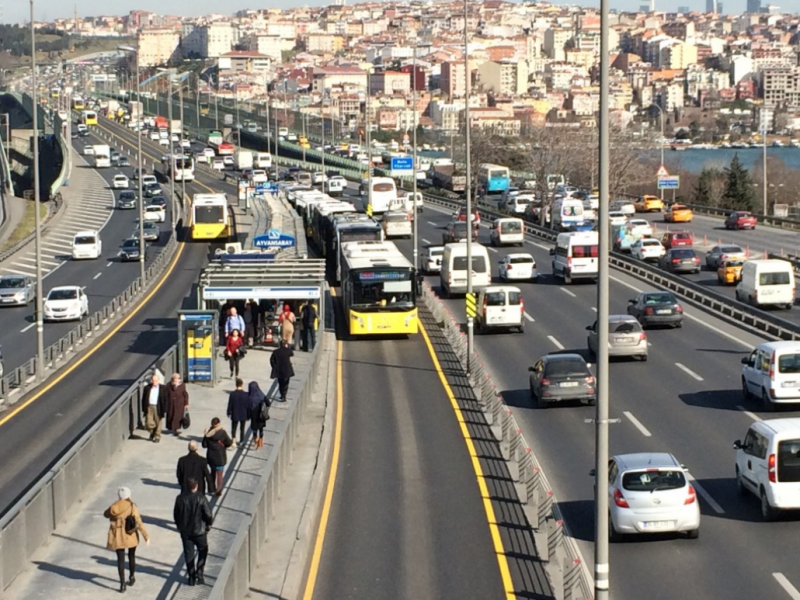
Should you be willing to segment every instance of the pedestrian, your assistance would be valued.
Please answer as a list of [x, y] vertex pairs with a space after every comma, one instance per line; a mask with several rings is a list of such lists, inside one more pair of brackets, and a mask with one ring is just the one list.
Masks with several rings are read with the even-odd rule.
[[258, 331], [258, 311], [256, 303], [253, 301], [247, 301], [243, 315], [245, 326], [244, 337], [248, 347], [252, 347], [256, 336], [256, 331]]
[[251, 381], [248, 387], [248, 394], [250, 407], [251, 423], [251, 429], [253, 433], [253, 442], [255, 449], [259, 449], [263, 447], [264, 428], [266, 427], [266, 421], [269, 420], [269, 408], [271, 404], [257, 382]]
[[198, 483], [200, 493], [205, 494], [212, 491], [214, 483], [211, 471], [207, 459], [199, 455], [198, 451], [199, 449], [197, 442], [193, 440], [188, 443], [188, 448], [189, 452], [178, 460], [177, 467], [177, 479], [182, 491], [189, 490], [188, 481], [190, 478], [196, 480]]
[[[127, 487], [119, 487], [118, 492], [118, 499], [104, 512], [104, 516], [110, 520], [107, 543], [107, 549], [116, 551], [118, 572], [120, 583], [120, 593], [125, 593], [127, 585], [133, 586], [135, 582], [135, 572], [136, 566], [135, 559], [136, 549], [139, 543], [139, 533], [143, 536], [147, 545], [150, 546], [150, 537], [143, 523], [138, 509], [131, 499], [131, 490]], [[125, 557], [127, 549], [129, 572], [129, 580], [125, 582]]]
[[291, 360], [293, 352], [288, 343], [284, 338], [277, 350], [273, 351], [270, 361], [271, 367], [271, 379], [277, 379], [279, 386], [279, 394], [282, 402], [286, 402], [288, 389], [291, 377], [295, 375]]
[[187, 389], [179, 373], [173, 373], [170, 384], [167, 387], [167, 393], [168, 399], [167, 404], [166, 421], [167, 429], [171, 430], [176, 436], [180, 436], [183, 418], [189, 406], [189, 398]]
[[161, 377], [158, 372], [154, 372], [151, 376], [150, 383], [144, 387], [140, 401], [142, 414], [145, 420], [145, 428], [150, 434], [149, 440], [155, 443], [160, 442], [161, 434], [161, 422], [165, 415], [167, 410], [168, 398], [168, 392], [167, 387], [161, 384]]
[[198, 491], [198, 481], [189, 477], [186, 482], [190, 489], [182, 491], [176, 499], [173, 514], [175, 524], [181, 536], [188, 577], [188, 585], [204, 584], [204, 569], [208, 552], [207, 534], [213, 522], [213, 516], [205, 496]]
[[225, 322], [225, 333], [226, 339], [234, 330], [238, 330], [240, 334], [245, 331], [245, 321], [237, 312], [236, 308], [232, 306], [229, 311], [229, 314]]
[[309, 299], [303, 306], [301, 310], [301, 323], [302, 327], [301, 332], [303, 350], [307, 352], [313, 351], [316, 343], [316, 330], [318, 326], [318, 317], [316, 305]]
[[289, 304], [285, 304], [283, 311], [280, 315], [279, 320], [281, 327], [281, 339], [287, 342], [288, 345], [293, 345], [294, 341], [294, 325], [296, 318]]
[[244, 444], [244, 438], [246, 421], [250, 418], [250, 400], [247, 392], [243, 390], [243, 380], [237, 377], [236, 382], [236, 389], [229, 394], [227, 410], [227, 416], [231, 419], [232, 427], [231, 436], [234, 440], [234, 447], [236, 443], [235, 439], [238, 426], [239, 429], [239, 444]]
[[231, 447], [234, 442], [222, 426], [219, 418], [215, 417], [211, 420], [211, 427], [204, 432], [204, 436], [202, 442], [202, 446], [207, 449], [206, 459], [214, 476], [214, 491], [217, 496], [221, 496], [222, 490], [224, 468], [227, 462], [227, 448]]
[[244, 353], [243, 340], [238, 329], [234, 329], [228, 337], [227, 336], [225, 347], [225, 357], [229, 362], [231, 379], [232, 378], [239, 375], [239, 363]]

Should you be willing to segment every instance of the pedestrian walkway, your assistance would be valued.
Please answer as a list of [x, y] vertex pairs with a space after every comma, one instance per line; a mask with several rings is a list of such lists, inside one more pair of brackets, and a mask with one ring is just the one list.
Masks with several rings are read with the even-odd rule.
[[[128, 596], [151, 599], [179, 598], [186, 600], [207, 598], [240, 526], [248, 519], [253, 493], [278, 442], [278, 433], [291, 405], [296, 402], [308, 378], [314, 354], [296, 351], [293, 361], [296, 377], [291, 380], [287, 404], [274, 403], [265, 434], [265, 446], [257, 451], [248, 443], [229, 452], [222, 497], [210, 501], [215, 521], [209, 536], [210, 553], [206, 569], [206, 586], [188, 587], [181, 542], [173, 522], [174, 500], [179, 491], [176, 479], [176, 465], [179, 458], [187, 453], [187, 441], [201, 439], [212, 418], [218, 415], [228, 432], [231, 424], [226, 417], [227, 397], [234, 387], [232, 379], [225, 378], [214, 388], [192, 384], [187, 385], [190, 398], [191, 427], [178, 438], [165, 431], [159, 444], [149, 442], [147, 431], [139, 430], [112, 459], [112, 464], [101, 471], [78, 505], [34, 557], [28, 569], [19, 576], [3, 595], [3, 600], [27, 600], [58, 597], [73, 600], [106, 600], [116, 596], [119, 587], [115, 554], [105, 548], [109, 521], [102, 514], [117, 498], [117, 488], [129, 486], [152, 540], [149, 547], [142, 541], [137, 551], [137, 574], [135, 587], [128, 590]], [[251, 349], [241, 364], [241, 376], [245, 383], [256, 379], [265, 392], [270, 389], [269, 370], [270, 349]], [[219, 358], [218, 371], [227, 375], [227, 365]], [[327, 377], [323, 369], [318, 380], [324, 389]]]
[[[95, 229], [100, 230], [113, 215], [114, 195], [106, 181], [72, 148], [73, 170], [69, 186], [60, 189], [65, 207], [47, 225], [42, 234], [42, 276], [44, 277], [59, 267], [71, 257], [72, 240], [78, 231]], [[35, 243], [32, 241], [0, 264], [0, 274], [18, 274], [36, 277]]]

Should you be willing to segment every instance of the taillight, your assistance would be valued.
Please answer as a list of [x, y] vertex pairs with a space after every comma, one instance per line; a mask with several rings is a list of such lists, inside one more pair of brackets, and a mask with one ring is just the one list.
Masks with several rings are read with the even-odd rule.
[[506, 268], [508, 270], [512, 270], [512, 265], [510, 264], [508, 264]]
[[682, 262], [681, 261], [681, 259], [680, 259], [674, 258], [676, 259], [672, 259], [672, 263], [674, 264]]
[[679, 314], [682, 314], [683, 312], [682, 306], [681, 305], [677, 305], [675, 309], [675, 312]]
[[571, 269], [572, 265], [572, 259], [573, 258], [569, 257], [567, 259], [567, 265], [568, 269]]
[[616, 506], [623, 508], [629, 508], [629, 505], [627, 501], [624, 497], [619, 489], [615, 488], [614, 491], [613, 498]]
[[770, 359], [769, 374], [770, 380], [774, 379], [775, 371], [776, 352], [773, 352]]
[[642, 342], [646, 340], [646, 333], [641, 331], [639, 341]]
[[690, 485], [688, 489], [688, 496], [685, 500], [684, 505], [688, 505], [693, 504], [696, 500], [696, 493], [694, 488]]
[[769, 481], [773, 483], [777, 483], [776, 468], [776, 454], [770, 454], [768, 460], [768, 473]]
[[550, 383], [549, 379], [545, 378], [543, 378], [542, 380], [541, 378], [540, 384], [543, 386], [549, 386], [550, 384]]
[[524, 301], [520, 296], [519, 302], [521, 314], [524, 314], [525, 309], [524, 308]]
[[486, 315], [487, 311], [487, 302], [485, 297], [482, 308], [482, 309], [484, 316]]
[[654, 311], [652, 307], [647, 307], [644, 312], [645, 314], [650, 315], [654, 314]]

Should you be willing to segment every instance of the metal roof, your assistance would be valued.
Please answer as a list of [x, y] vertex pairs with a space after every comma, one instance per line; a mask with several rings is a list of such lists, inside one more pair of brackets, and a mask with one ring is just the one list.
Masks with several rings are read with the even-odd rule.
[[261, 261], [254, 260], [245, 262], [227, 262], [220, 260], [215, 260], [201, 272], [199, 282], [201, 287], [212, 286], [216, 287], [233, 286], [268, 286], [272, 285], [291, 286], [305, 286], [311, 284], [322, 285], [325, 279], [325, 259], [296, 258], [279, 261], [267, 259]]

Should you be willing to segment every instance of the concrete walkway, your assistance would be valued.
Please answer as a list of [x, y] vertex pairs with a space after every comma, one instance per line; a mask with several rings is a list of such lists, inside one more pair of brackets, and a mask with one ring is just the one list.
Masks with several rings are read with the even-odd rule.
[[[199, 599], [208, 597], [228, 549], [240, 526], [247, 520], [252, 491], [259, 482], [268, 454], [275, 446], [277, 425], [285, 416], [289, 404], [295, 402], [308, 376], [313, 355], [297, 351], [293, 360], [296, 376], [290, 384], [288, 405], [274, 402], [263, 449], [254, 451], [249, 443], [230, 451], [222, 498], [210, 497], [215, 523], [209, 535], [210, 552], [206, 572], [206, 586], [188, 587], [180, 539], [172, 520], [173, 501], [179, 492], [175, 475], [177, 460], [187, 453], [187, 441], [200, 439], [213, 416], [221, 417], [227, 431], [231, 424], [225, 417], [228, 393], [233, 389], [232, 380], [225, 378], [214, 388], [189, 383], [191, 426], [179, 439], [165, 431], [159, 444], [149, 443], [147, 432], [140, 430], [113, 458], [113, 464], [101, 471], [68, 520], [60, 525], [47, 544], [36, 553], [29, 567], [3, 595], [3, 600], [27, 600], [58, 597], [73, 600], [106, 600], [116, 596], [119, 587], [116, 566], [116, 555], [105, 548], [108, 522], [103, 516], [104, 510], [117, 499], [117, 488], [122, 485], [130, 487], [152, 540], [149, 547], [142, 542], [137, 551], [137, 580], [134, 588], [129, 588], [128, 595], [151, 600], [172, 598]], [[245, 383], [256, 379], [266, 393], [271, 383], [268, 378], [270, 349], [252, 349], [241, 363], [241, 376]], [[297, 472], [311, 475], [315, 469], [316, 454], [310, 451], [292, 459], [299, 462]], [[285, 532], [286, 557], [280, 561], [286, 566], [295, 538], [296, 526]], [[323, 396], [328, 373], [323, 367], [318, 374]], [[336, 344], [327, 342], [316, 351], [329, 353]], [[303, 506], [306, 500], [287, 497], [289, 504]], [[227, 367], [221, 357], [218, 361], [219, 372], [228, 375]], [[311, 446], [319, 445], [319, 431], [309, 439]]]

